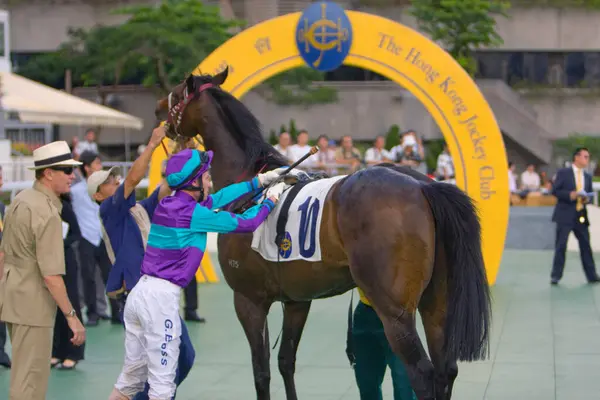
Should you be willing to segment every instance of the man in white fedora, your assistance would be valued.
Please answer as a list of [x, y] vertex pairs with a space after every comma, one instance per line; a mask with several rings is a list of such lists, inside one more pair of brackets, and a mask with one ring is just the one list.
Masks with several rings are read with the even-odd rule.
[[35, 176], [35, 182], [32, 188], [20, 192], [13, 201], [4, 221], [3, 239], [0, 247], [0, 320], [6, 322], [12, 345], [12, 367], [8, 400], [44, 400], [46, 396], [50, 367], [53, 329], [57, 307], [63, 312], [73, 333], [72, 343], [80, 346], [85, 340], [85, 330], [69, 300], [62, 276], [65, 272], [65, 265], [63, 239], [69, 227], [63, 225], [60, 215], [62, 207], [59, 195], [70, 191], [70, 185], [74, 178], [73, 169], [81, 163], [72, 159], [71, 150], [65, 141], [57, 141], [38, 148], [33, 152]]

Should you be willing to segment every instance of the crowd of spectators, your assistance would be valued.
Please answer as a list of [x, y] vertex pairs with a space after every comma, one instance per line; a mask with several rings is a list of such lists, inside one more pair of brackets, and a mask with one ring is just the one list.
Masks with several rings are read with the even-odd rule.
[[[409, 167], [438, 180], [452, 180], [454, 176], [454, 168], [450, 154], [446, 146], [438, 157], [435, 170], [429, 172], [425, 159], [426, 150], [422, 139], [414, 131], [410, 130], [399, 134], [399, 144], [389, 149], [385, 149], [385, 137], [377, 135], [372, 146], [363, 153], [354, 144], [353, 138], [349, 135], [342, 136], [338, 142], [325, 135], [320, 135], [316, 141], [319, 151], [303, 162], [299, 167], [310, 172], [324, 172], [331, 176], [351, 173], [365, 167], [382, 163], [392, 163]], [[311, 150], [309, 143], [310, 139], [309, 133], [305, 130], [300, 130], [297, 135], [295, 144], [289, 132], [279, 133], [278, 142], [274, 147], [293, 164]]]
[[516, 166], [513, 162], [509, 162], [508, 179], [509, 177], [509, 188], [511, 195], [515, 195], [523, 199], [533, 196], [539, 196], [550, 195], [552, 190], [552, 178], [548, 177], [546, 172], [544, 171], [537, 173], [535, 164], [528, 164], [525, 170], [519, 175], [516, 170]]

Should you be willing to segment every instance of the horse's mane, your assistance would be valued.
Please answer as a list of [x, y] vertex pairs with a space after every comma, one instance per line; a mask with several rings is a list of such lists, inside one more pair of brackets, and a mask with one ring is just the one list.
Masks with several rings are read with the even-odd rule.
[[[266, 164], [265, 170], [288, 165], [289, 163], [277, 150], [264, 139], [260, 123], [256, 118], [244, 104], [226, 91], [219, 89], [207, 89], [219, 107], [222, 114], [223, 120], [230, 133], [244, 153], [250, 169], [255, 173]], [[212, 78], [210, 75], [194, 75], [194, 86], [199, 87], [203, 84], [210, 83]]]

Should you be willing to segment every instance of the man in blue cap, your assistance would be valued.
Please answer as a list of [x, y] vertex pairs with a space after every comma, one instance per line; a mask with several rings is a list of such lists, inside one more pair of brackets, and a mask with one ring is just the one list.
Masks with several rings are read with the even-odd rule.
[[129, 399], [138, 392], [148, 379], [150, 399], [169, 399], [175, 396], [177, 369], [183, 326], [179, 313], [181, 289], [187, 286], [196, 273], [206, 249], [207, 233], [249, 233], [257, 229], [273, 209], [285, 187], [283, 182], [276, 184], [267, 191], [267, 199], [240, 214], [216, 210], [247, 194], [276, 181], [285, 168], [260, 174], [252, 180], [231, 185], [212, 195], [208, 195], [210, 184], [209, 168], [213, 156], [213, 152], [185, 149], [174, 155], [168, 160], [165, 172], [167, 185], [176, 193], [161, 200], [154, 212], [139, 282], [131, 291], [125, 306], [124, 317], [126, 331], [124, 367], [108, 400], [120, 400]]

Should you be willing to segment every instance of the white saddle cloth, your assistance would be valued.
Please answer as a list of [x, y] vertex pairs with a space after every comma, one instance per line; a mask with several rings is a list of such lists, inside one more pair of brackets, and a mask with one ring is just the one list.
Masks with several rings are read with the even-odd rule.
[[293, 200], [289, 208], [288, 219], [285, 229], [285, 237], [282, 251], [280, 252], [275, 242], [277, 222], [282, 206], [290, 192], [290, 188], [284, 192], [275, 208], [268, 217], [253, 234], [252, 249], [256, 251], [265, 259], [271, 261], [292, 261], [296, 260], [321, 261], [321, 251], [319, 239], [324, 201], [333, 184], [346, 175], [329, 178], [325, 178], [309, 183], [301, 189]]

